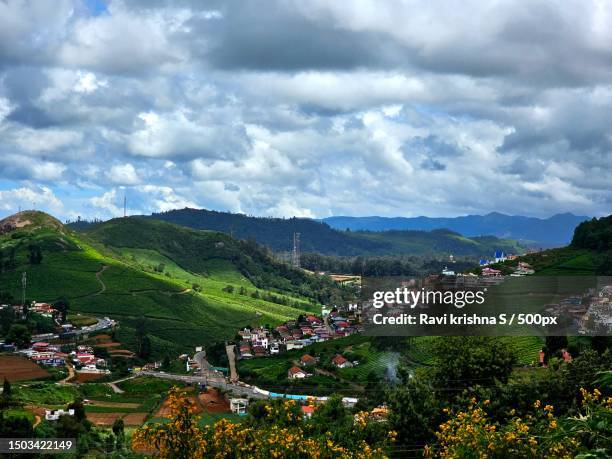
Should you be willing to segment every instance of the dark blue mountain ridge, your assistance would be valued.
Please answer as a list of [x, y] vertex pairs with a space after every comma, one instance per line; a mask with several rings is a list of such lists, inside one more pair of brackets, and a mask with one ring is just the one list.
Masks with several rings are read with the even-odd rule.
[[501, 238], [536, 241], [547, 246], [564, 245], [570, 242], [576, 226], [590, 217], [578, 216], [571, 213], [564, 213], [556, 214], [548, 218], [542, 218], [507, 215], [496, 211], [485, 215], [473, 215], [445, 218], [440, 218], [420, 216], [411, 218], [407, 217], [385, 217], [375, 216], [361, 217], [335, 216], [321, 219], [333, 228], [341, 230], [362, 231], [414, 230], [429, 231], [436, 229], [446, 228], [468, 237], [472, 236], [491, 235]]

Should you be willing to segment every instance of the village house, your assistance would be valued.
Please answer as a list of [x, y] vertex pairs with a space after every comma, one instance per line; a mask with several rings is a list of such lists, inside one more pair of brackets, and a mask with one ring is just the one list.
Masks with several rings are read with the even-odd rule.
[[74, 416], [76, 410], [72, 409], [66, 410], [62, 409], [58, 409], [56, 410], [45, 410], [45, 419], [48, 421], [58, 421], [60, 417], [66, 415], [70, 416]]
[[482, 275], [485, 276], [501, 276], [501, 271], [487, 267], [483, 269], [482, 270]]
[[347, 360], [343, 355], [337, 354], [332, 360], [332, 365], [333, 365], [338, 368], [349, 368], [353, 366], [353, 364]]
[[292, 366], [288, 371], [288, 378], [291, 379], [302, 379], [306, 377], [307, 377], [307, 373], [300, 368], [296, 366]]
[[230, 406], [231, 412], [240, 415], [245, 415], [247, 411], [248, 403], [248, 399], [244, 398], [231, 398], [230, 401]]
[[303, 366], [311, 366], [316, 364], [317, 360], [312, 356], [308, 354], [304, 354], [300, 359], [300, 364]]

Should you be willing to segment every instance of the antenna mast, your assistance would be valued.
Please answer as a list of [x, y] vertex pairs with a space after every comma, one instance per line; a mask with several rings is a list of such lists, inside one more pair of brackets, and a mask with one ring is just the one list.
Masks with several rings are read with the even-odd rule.
[[25, 306], [26, 289], [27, 285], [27, 275], [25, 271], [22, 274], [22, 282], [21, 280], [22, 286], [22, 306]]
[[124, 192], [123, 208], [124, 206], [124, 219], [127, 215], [127, 202], [126, 195]]
[[294, 232], [293, 235], [293, 244], [292, 259], [292, 263], [293, 267], [298, 268], [300, 268], [300, 233], [298, 232]]

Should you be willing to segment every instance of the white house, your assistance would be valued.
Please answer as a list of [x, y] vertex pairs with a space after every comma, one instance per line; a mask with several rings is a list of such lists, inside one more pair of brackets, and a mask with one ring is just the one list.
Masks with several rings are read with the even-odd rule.
[[302, 379], [306, 377], [307, 377], [307, 373], [300, 368], [296, 366], [292, 366], [288, 371], [288, 378], [291, 379]]
[[246, 410], [248, 405], [248, 399], [244, 398], [231, 398], [230, 400], [230, 404], [231, 412], [237, 414], [246, 414]]
[[75, 413], [74, 409], [65, 410], [61, 409], [56, 409], [58, 410], [45, 410], [45, 419], [48, 421], [56, 421], [60, 418], [58, 417], [65, 415], [74, 416]]

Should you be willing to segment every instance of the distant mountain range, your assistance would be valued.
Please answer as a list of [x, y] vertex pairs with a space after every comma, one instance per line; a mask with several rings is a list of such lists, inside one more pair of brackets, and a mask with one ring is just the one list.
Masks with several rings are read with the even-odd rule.
[[545, 219], [531, 217], [506, 215], [501, 213], [494, 212], [484, 215], [472, 215], [450, 218], [433, 218], [421, 216], [412, 218], [396, 217], [381, 217], [377, 216], [363, 217], [333, 216], [321, 220], [337, 230], [365, 231], [414, 230], [430, 231], [443, 228], [460, 233], [465, 236], [472, 236], [491, 235], [496, 237], [537, 242], [545, 246], [555, 246], [564, 245], [570, 242], [576, 225], [590, 218], [585, 216], [577, 216], [570, 213], [557, 214]]

